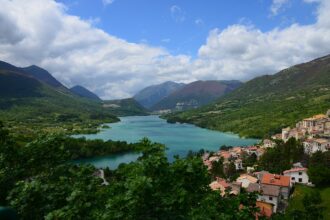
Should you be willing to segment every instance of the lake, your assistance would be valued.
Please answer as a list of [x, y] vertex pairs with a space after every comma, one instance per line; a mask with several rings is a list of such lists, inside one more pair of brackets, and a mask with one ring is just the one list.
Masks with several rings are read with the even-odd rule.
[[[111, 128], [102, 129], [98, 134], [79, 135], [75, 135], [75, 137], [85, 137], [88, 139], [98, 139], [119, 141], [136, 142], [147, 136], [152, 141], [164, 144], [167, 148], [166, 152], [170, 162], [175, 154], [181, 157], [186, 156], [189, 151], [198, 151], [203, 148], [203, 149], [211, 151], [217, 151], [221, 145], [240, 146], [245, 146], [252, 145], [258, 142], [260, 140], [252, 139], [247, 139], [241, 138], [235, 134], [219, 132], [201, 128], [190, 124], [171, 124], [160, 118], [157, 116], [154, 115], [150, 116], [137, 116], [121, 117], [119, 122], [110, 124], [106, 124]], [[90, 163], [99, 168], [109, 167], [113, 169], [117, 167], [120, 163], [126, 163], [136, 160], [139, 154], [135, 153], [126, 153], [124, 154], [120, 154], [108, 156], [79, 160], [78, 163]]]

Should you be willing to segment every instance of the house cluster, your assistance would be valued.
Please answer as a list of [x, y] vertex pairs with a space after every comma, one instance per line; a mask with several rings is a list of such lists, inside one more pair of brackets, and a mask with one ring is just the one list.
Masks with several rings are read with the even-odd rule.
[[[279, 212], [283, 212], [287, 206], [289, 197], [292, 192], [292, 186], [297, 183], [302, 184], [311, 185], [308, 178], [307, 169], [300, 163], [293, 164], [292, 168], [283, 172], [282, 174], [272, 174], [267, 171], [255, 172], [253, 167], [243, 167], [242, 160], [244, 156], [249, 156], [254, 154], [258, 160], [264, 153], [266, 149], [275, 147], [276, 143], [266, 138], [260, 145], [245, 147], [238, 147], [226, 148], [226, 150], [220, 150], [214, 154], [206, 153], [203, 156], [203, 162], [208, 168], [208, 170], [212, 170], [212, 165], [214, 161], [222, 160], [224, 170], [229, 163], [234, 163], [236, 170], [242, 173], [234, 182], [230, 182], [222, 178], [216, 177], [214, 181], [209, 185], [212, 190], [218, 190], [221, 196], [228, 194], [233, 196], [239, 194], [243, 188], [248, 192], [257, 192], [258, 196], [256, 205], [259, 207], [260, 211], [258, 215], [269, 217], [273, 214]], [[322, 150], [322, 146], [328, 146], [321, 143], [321, 148], [317, 148]], [[312, 148], [313, 153], [316, 149]], [[312, 140], [308, 139], [304, 142]]]
[[301, 163], [297, 163], [293, 165], [292, 169], [284, 171], [282, 175], [269, 173], [270, 172], [264, 171], [242, 174], [233, 182], [229, 182], [221, 178], [218, 178], [209, 185], [212, 190], [218, 190], [221, 196], [225, 196], [226, 192], [230, 195], [238, 195], [243, 188], [248, 192], [256, 192], [258, 195], [256, 204], [260, 211], [259, 215], [269, 217], [275, 213], [284, 211], [287, 205], [288, 200], [292, 191], [292, 186], [296, 183], [306, 184], [310, 184], [307, 172], [307, 168], [302, 167]]
[[263, 155], [267, 148], [272, 148], [276, 146], [274, 139], [279, 139], [285, 142], [293, 137], [298, 140], [302, 141], [305, 153], [310, 155], [318, 151], [326, 151], [330, 149], [330, 109], [326, 114], [320, 114], [303, 120], [296, 124], [296, 128], [284, 128], [281, 134], [276, 134], [270, 139], [264, 139], [260, 145], [245, 147], [228, 147], [212, 154], [206, 152], [203, 156], [203, 162], [207, 167], [210, 172], [212, 172], [212, 166], [215, 161], [222, 160], [224, 172], [230, 163], [234, 164], [236, 169], [241, 175], [235, 181], [230, 182], [222, 178], [216, 177], [214, 181], [209, 185], [212, 190], [218, 190], [221, 196], [231, 195], [234, 196], [240, 194], [243, 188], [248, 192], [256, 192], [258, 196], [256, 204], [260, 211], [257, 215], [269, 217], [274, 213], [285, 211], [288, 204], [288, 200], [292, 192], [292, 187], [297, 184], [313, 185], [309, 181], [308, 172], [307, 168], [303, 167], [301, 163], [297, 163], [293, 164], [291, 169], [285, 171], [281, 174], [273, 174], [266, 171], [254, 172], [254, 167], [244, 167], [242, 160], [254, 154], [255, 158], [258, 159]]
[[272, 136], [273, 139], [280, 139], [286, 142], [289, 139], [293, 137], [294, 138], [302, 141], [304, 146], [304, 150], [306, 154], [311, 154], [317, 151], [322, 151], [322, 152], [326, 151], [330, 149], [330, 110], [328, 110], [326, 114], [321, 114], [315, 115], [309, 118], [306, 118], [301, 121], [297, 123], [295, 128], [290, 128], [290, 127], [282, 129], [282, 133]]
[[230, 163], [234, 163], [236, 170], [244, 170], [243, 163], [242, 159], [244, 154], [248, 156], [255, 154], [255, 155], [258, 159], [265, 151], [264, 147], [260, 146], [251, 146], [245, 147], [235, 146], [237, 147], [233, 147], [226, 150], [221, 150], [221, 149], [217, 152], [210, 156], [210, 154], [208, 153], [204, 154], [203, 159], [204, 165], [206, 165], [210, 171], [212, 167], [212, 163], [215, 161], [219, 161], [222, 157], [223, 161], [224, 168], [228, 167]]

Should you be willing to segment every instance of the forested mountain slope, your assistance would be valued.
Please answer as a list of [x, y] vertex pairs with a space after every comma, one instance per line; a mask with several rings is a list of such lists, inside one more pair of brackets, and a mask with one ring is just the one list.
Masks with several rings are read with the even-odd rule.
[[215, 103], [199, 109], [168, 115], [165, 117], [171, 122], [175, 121], [192, 123], [200, 126], [222, 131], [228, 131], [237, 133], [242, 136], [259, 137], [277, 132], [282, 128], [286, 126], [291, 126], [303, 118], [318, 113], [325, 112], [330, 106], [330, 55], [309, 62], [297, 65], [281, 71], [274, 75], [267, 75], [255, 78], [249, 81], [231, 93], [221, 98]]

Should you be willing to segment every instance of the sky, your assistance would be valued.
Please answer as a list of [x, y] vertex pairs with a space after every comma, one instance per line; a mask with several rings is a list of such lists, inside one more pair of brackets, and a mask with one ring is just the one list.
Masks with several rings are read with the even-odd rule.
[[197, 80], [237, 80], [246, 81], [263, 74], [273, 74], [282, 69], [326, 55], [330, 53], [330, 0], [154, 0], [0, 0], [0, 59], [18, 66], [37, 65], [46, 69], [67, 86], [82, 85], [94, 92], [104, 99], [116, 99], [130, 97], [140, 90], [149, 85], [161, 83], [168, 80], [187, 83]]

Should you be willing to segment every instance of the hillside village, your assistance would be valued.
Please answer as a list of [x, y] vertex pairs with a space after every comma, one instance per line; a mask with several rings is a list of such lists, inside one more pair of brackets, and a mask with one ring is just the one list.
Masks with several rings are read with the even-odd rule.
[[[304, 154], [311, 156], [317, 152], [327, 152], [330, 148], [330, 110], [325, 114], [320, 114], [304, 119], [296, 124], [296, 128], [284, 128], [281, 134], [274, 135], [269, 139], [264, 139], [260, 145], [244, 147], [237, 146], [221, 148], [218, 152], [213, 153], [205, 152], [202, 158], [204, 163], [208, 168], [209, 172], [213, 173], [218, 163], [222, 163], [223, 173], [234, 172], [234, 178], [225, 178], [215, 175], [214, 180], [209, 186], [213, 190], [219, 190], [221, 196], [231, 195], [233, 196], [237, 195], [243, 190], [250, 192], [257, 192], [258, 196], [256, 206], [260, 208], [259, 216], [271, 217], [275, 213], [284, 213], [288, 205], [288, 201], [294, 192], [295, 184], [301, 184], [311, 187], [315, 186], [310, 181], [306, 164], [298, 161], [292, 164], [291, 169], [285, 170], [281, 173], [271, 173], [266, 170], [258, 170], [257, 162], [265, 153], [269, 149], [275, 148], [279, 142], [283, 143], [287, 142], [290, 138], [297, 140], [303, 147]], [[247, 160], [254, 159], [254, 164], [249, 163], [249, 166], [245, 166]], [[230, 167], [236, 168], [230, 171]]]
[[321, 152], [327, 151], [330, 147], [330, 110], [328, 110], [326, 114], [320, 114], [313, 116], [309, 118], [306, 118], [301, 121], [297, 123], [295, 128], [290, 128], [290, 127], [282, 129], [282, 134], [277, 134], [272, 137], [274, 139], [279, 139], [285, 141], [292, 137], [303, 142], [304, 148], [306, 154], [310, 154], [314, 153], [318, 151], [323, 151]]

